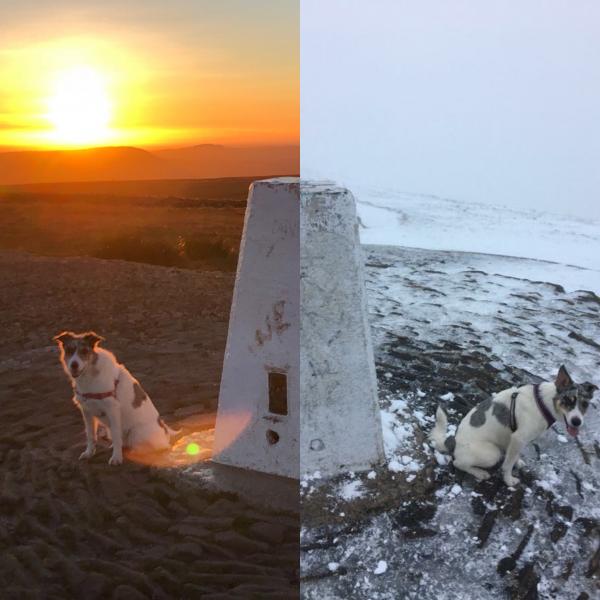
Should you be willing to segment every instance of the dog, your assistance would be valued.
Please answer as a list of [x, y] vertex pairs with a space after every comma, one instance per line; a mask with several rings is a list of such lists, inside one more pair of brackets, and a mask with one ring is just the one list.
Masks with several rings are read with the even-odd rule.
[[54, 337], [60, 348], [60, 360], [73, 388], [73, 401], [82, 413], [86, 435], [86, 450], [80, 455], [79, 460], [91, 458], [95, 454], [99, 423], [106, 428], [112, 443], [112, 454], [109, 460], [109, 465], [120, 465], [123, 459], [123, 448], [135, 453], [157, 452], [170, 449], [172, 440], [181, 432], [173, 430], [165, 424], [151, 400], [139, 383], [111, 352], [98, 346], [104, 339], [93, 331], [77, 334], [66, 330]]
[[554, 382], [545, 382], [538, 384], [506, 389], [485, 400], [469, 411], [460, 423], [455, 436], [447, 435], [447, 416], [440, 406], [436, 413], [436, 423], [429, 436], [434, 447], [440, 452], [452, 454], [455, 467], [472, 475], [479, 480], [489, 479], [490, 475], [485, 469], [495, 466], [504, 454], [504, 459], [501, 467], [503, 479], [507, 486], [514, 487], [520, 480], [512, 475], [513, 468], [518, 461], [523, 448], [538, 437], [557, 420], [563, 420], [569, 435], [577, 436], [592, 397], [598, 387], [590, 382], [579, 384], [574, 382], [565, 367], [561, 366]]

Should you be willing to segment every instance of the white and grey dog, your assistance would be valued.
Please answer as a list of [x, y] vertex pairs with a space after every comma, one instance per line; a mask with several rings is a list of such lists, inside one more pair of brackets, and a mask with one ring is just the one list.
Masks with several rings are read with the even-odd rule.
[[178, 434], [165, 424], [154, 405], [139, 383], [123, 365], [118, 363], [114, 354], [97, 345], [104, 339], [92, 331], [80, 334], [64, 332], [53, 338], [59, 344], [61, 363], [71, 382], [74, 392], [73, 401], [81, 411], [85, 426], [87, 445], [79, 459], [89, 459], [95, 454], [99, 422], [107, 428], [112, 444], [112, 454], [108, 464], [117, 465], [122, 463], [122, 450], [127, 449], [139, 453], [167, 450], [171, 447], [171, 439]]
[[523, 448], [538, 437], [557, 420], [563, 419], [568, 433], [576, 437], [583, 423], [585, 414], [597, 386], [588, 382], [577, 384], [572, 380], [565, 367], [561, 366], [555, 381], [506, 389], [485, 400], [471, 410], [460, 422], [455, 436], [447, 436], [447, 416], [439, 406], [436, 415], [436, 423], [429, 437], [438, 451], [453, 454], [455, 467], [473, 475], [479, 480], [487, 479], [491, 475], [485, 470], [497, 464], [504, 453], [502, 468], [504, 482], [509, 486], [517, 485], [520, 481], [511, 474]]

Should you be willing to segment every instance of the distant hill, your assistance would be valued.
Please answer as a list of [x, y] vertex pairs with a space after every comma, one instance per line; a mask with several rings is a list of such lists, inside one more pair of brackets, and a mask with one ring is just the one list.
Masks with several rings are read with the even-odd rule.
[[128, 147], [108, 147], [67, 151], [31, 151], [0, 153], [0, 184], [9, 184], [93, 180], [111, 180], [161, 178], [168, 176], [168, 167], [160, 158], [144, 150]]
[[107, 147], [76, 150], [0, 152], [0, 185], [95, 181], [108, 181], [245, 177], [265, 174], [278, 175], [297, 175], [299, 171], [299, 146], [289, 146], [233, 147], [208, 144], [183, 148], [156, 151], [152, 152], [134, 147]]
[[269, 173], [276, 175], [299, 175], [299, 146], [291, 146], [231, 147], [207, 144], [184, 148], [158, 151], [153, 154], [163, 160], [180, 177], [235, 177]]

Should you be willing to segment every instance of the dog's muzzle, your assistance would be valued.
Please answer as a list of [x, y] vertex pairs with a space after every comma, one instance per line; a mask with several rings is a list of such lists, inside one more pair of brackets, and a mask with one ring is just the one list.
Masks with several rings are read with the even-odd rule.
[[579, 417], [575, 416], [568, 420], [567, 420], [566, 415], [564, 418], [567, 431], [571, 436], [576, 437], [578, 436], [580, 426], [582, 425], [582, 421]]
[[75, 378], [79, 377], [83, 372], [84, 371], [84, 367], [79, 365], [79, 363], [71, 363], [73, 364], [69, 365], [69, 370], [72, 377]]

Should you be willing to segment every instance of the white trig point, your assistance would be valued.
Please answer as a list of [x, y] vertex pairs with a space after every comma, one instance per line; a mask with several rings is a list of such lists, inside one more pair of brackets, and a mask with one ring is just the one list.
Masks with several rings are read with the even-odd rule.
[[367, 313], [363, 263], [364, 257], [359, 241], [355, 201], [351, 193], [332, 184], [302, 181], [300, 210], [301, 252], [301, 287], [300, 380], [301, 413], [300, 422], [301, 434], [300, 467], [302, 475], [319, 471], [324, 476], [331, 476], [352, 470], [362, 470], [382, 461], [384, 456], [374, 360]]
[[213, 461], [219, 464], [295, 479], [299, 478], [299, 419], [300, 407], [299, 384], [299, 181], [295, 178], [278, 178], [253, 182], [249, 195], [229, 323], [229, 328], [220, 389], [213, 454]]

